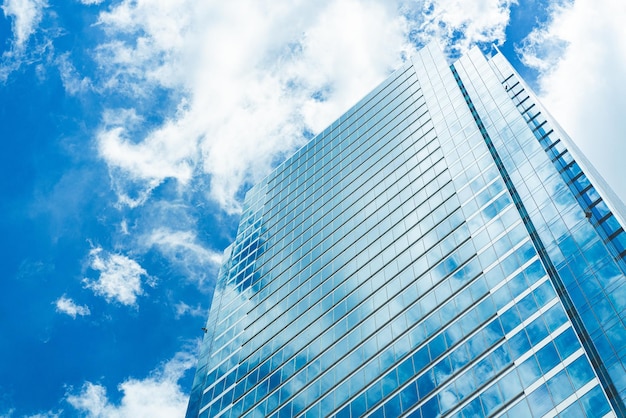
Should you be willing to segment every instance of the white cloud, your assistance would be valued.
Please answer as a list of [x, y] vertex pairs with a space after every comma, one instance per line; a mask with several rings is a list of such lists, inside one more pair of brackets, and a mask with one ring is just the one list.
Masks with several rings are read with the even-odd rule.
[[[6, 18], [10, 19], [13, 37], [5, 44], [10, 48], [3, 52], [0, 58], [0, 82], [5, 82], [8, 78], [10, 74], [20, 68], [23, 63], [31, 64], [40, 61], [42, 57], [52, 49], [52, 42], [46, 37], [42, 40], [31, 42], [29, 41], [38, 28], [42, 20], [47, 3], [45, 0], [5, 0], [0, 6]], [[42, 76], [41, 66], [36, 66], [36, 75]]]
[[206, 318], [208, 315], [208, 309], [204, 308], [200, 305], [193, 307], [181, 301], [175, 305], [175, 310], [176, 312], [175, 317], [178, 319], [185, 315], [196, 317]]
[[55, 411], [57, 412], [51, 411], [44, 412], [42, 413], [38, 413], [34, 415], [30, 415], [24, 418], [58, 418], [62, 416], [63, 412], [63, 410], [60, 411]]
[[624, 181], [623, 158], [626, 153], [626, 142], [624, 138], [626, 123], [623, 112], [626, 107], [626, 85], [623, 80], [626, 70], [626, 2], [618, 1], [596, 2], [589, 0], [572, 1], [552, 7], [551, 17], [545, 25], [536, 29], [525, 41], [519, 51], [525, 63], [539, 69], [539, 83], [541, 100], [622, 199], [626, 200], [626, 185]]
[[[286, 1], [199, 2], [190, 0], [175, 2], [161, 0], [124, 0], [100, 15], [99, 22], [108, 40], [98, 47], [96, 57], [103, 71], [102, 87], [136, 98], [134, 110], [140, 115], [147, 98], [156, 89], [169, 89], [179, 106], [163, 123], [144, 132], [105, 123], [97, 138], [99, 153], [112, 170], [112, 179], [121, 201], [136, 206], [143, 204], [153, 190], [167, 178], [175, 179], [181, 186], [190, 185], [197, 176], [208, 176], [210, 180], [209, 196], [231, 214], [240, 211], [239, 194], [244, 186], [258, 182], [274, 165], [305, 143], [303, 132], [318, 132], [381, 81], [415, 48], [411, 35], [416, 28], [424, 32], [419, 41], [456, 35], [455, 30], [464, 30], [466, 35], [455, 48], [465, 49], [473, 42], [502, 40], [511, 1], [484, 0], [468, 4], [450, 0], [430, 1], [424, 6], [432, 10], [425, 15], [422, 2], [401, 4], [381, 1], [331, 0], [309, 3]], [[129, 199], [126, 187], [134, 188], [138, 197]]]
[[[98, 139], [100, 153], [112, 167], [119, 168], [133, 179], [146, 181], [146, 190], [169, 176], [186, 185], [194, 173], [211, 175], [211, 196], [230, 212], [240, 209], [235, 197], [243, 184], [256, 182], [267, 173], [275, 157], [292, 153], [303, 141], [303, 129], [317, 129], [368, 90], [391, 69], [390, 61], [397, 65], [398, 47], [402, 45], [402, 20], [396, 17], [391, 18], [383, 6], [368, 9], [353, 1], [332, 3], [326, 7], [314, 6], [295, 8], [286, 3], [271, 5], [255, 2], [233, 5], [222, 4], [218, 7], [192, 1], [183, 7], [168, 3], [141, 1], [123, 3], [101, 16], [101, 24], [111, 33], [143, 33], [132, 42], [112, 41], [99, 49], [101, 62], [111, 63], [109, 85], [132, 92], [149, 90], [150, 86], [176, 87], [189, 93], [177, 113], [139, 141], [122, 128], [103, 130]], [[310, 94], [327, 86], [332, 86], [333, 102], [316, 105]], [[340, 37], [333, 36], [346, 27], [351, 27]], [[313, 24], [303, 21], [302, 16], [312, 19]], [[319, 113], [326, 113], [320, 122]], [[357, 65], [361, 71], [352, 71]]]
[[[22, 416], [22, 418], [58, 418], [62, 416], [63, 410], [58, 411], [48, 411], [26, 416]], [[4, 412], [0, 412], [0, 418], [11, 418], [15, 417], [15, 409], [13, 408]]]
[[81, 77], [72, 63], [69, 58], [69, 53], [66, 53], [59, 56], [56, 61], [64, 88], [69, 95], [75, 95], [86, 91], [91, 88], [91, 80], [87, 77]]
[[80, 0], [80, 4], [81, 3], [85, 5], [97, 5], [103, 2], [105, 0]]
[[187, 183], [191, 178], [194, 163], [193, 158], [197, 151], [197, 144], [192, 141], [174, 141], [171, 136], [177, 134], [176, 129], [172, 122], [167, 122], [164, 126], [147, 137], [143, 142], [138, 144], [128, 137], [125, 129], [121, 126], [101, 132], [98, 138], [100, 155], [107, 160], [111, 166], [118, 168], [128, 173], [133, 177], [142, 179], [153, 188], [165, 178], [174, 178], [183, 184]]
[[12, 22], [13, 40], [13, 45], [16, 50], [22, 50], [30, 37], [36, 30], [42, 19], [43, 15], [43, 9], [48, 6], [46, 0], [4, 0], [1, 7], [5, 16], [11, 18]]
[[165, 418], [183, 416], [187, 405], [188, 397], [177, 382], [187, 370], [195, 365], [195, 357], [185, 352], [178, 352], [176, 356], [146, 378], [142, 379], [130, 378], [119, 385], [117, 389], [123, 393], [119, 404], [114, 404], [109, 400], [104, 386], [90, 382], [86, 382], [78, 394], [67, 393], [66, 400], [73, 408], [89, 417], [115, 418], [119, 417], [156, 418], [161, 417]]
[[417, 29], [424, 40], [436, 39], [443, 43], [454, 55], [465, 53], [474, 43], [491, 43], [502, 44], [505, 39], [505, 30], [509, 22], [511, 4], [517, 4], [517, 0], [475, 0], [471, 1], [457, 0], [426, 0], [425, 5], [426, 12], [424, 21]]
[[83, 279], [84, 286], [94, 291], [95, 294], [103, 296], [109, 301], [117, 301], [125, 305], [134, 306], [138, 296], [143, 294], [142, 285], [142, 277], [148, 285], [154, 285], [154, 279], [149, 276], [144, 268], [143, 268], [135, 261], [121, 254], [112, 254], [105, 251], [100, 247], [90, 250], [89, 256], [89, 267], [99, 272], [99, 276], [97, 280]]
[[180, 269], [188, 278], [202, 285], [206, 279], [214, 277], [221, 262], [223, 253], [214, 251], [204, 247], [197, 238], [196, 233], [190, 230], [181, 231], [168, 229], [163, 227], [155, 229], [148, 235], [143, 238], [143, 245], [148, 248], [154, 247], [174, 265]]
[[196, 263], [220, 265], [222, 258], [222, 253], [213, 251], [205, 248], [199, 243], [195, 232], [191, 231], [175, 231], [164, 228], [159, 228], [150, 235], [147, 240], [147, 244], [151, 246], [157, 246], [165, 253], [170, 254], [172, 258], [187, 259], [192, 256]]
[[88, 305], [78, 305], [70, 298], [68, 298], [64, 295], [55, 301], [55, 303], [57, 312], [64, 313], [72, 317], [72, 318], [76, 318], [77, 315], [82, 316], [90, 315], [90, 311]]

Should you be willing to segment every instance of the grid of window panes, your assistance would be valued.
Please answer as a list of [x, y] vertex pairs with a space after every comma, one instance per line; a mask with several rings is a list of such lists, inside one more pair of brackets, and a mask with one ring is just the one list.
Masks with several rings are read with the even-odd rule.
[[618, 410], [625, 414], [623, 403], [626, 398], [626, 280], [621, 239], [626, 238], [626, 234], [586, 176], [564, 145], [564, 134], [547, 120], [533, 94], [520, 84], [510, 65], [498, 54], [490, 65], [477, 50], [462, 58], [455, 66], [463, 68], [465, 78], [472, 81], [475, 96], [480, 98], [479, 113], [488, 118], [489, 130], [526, 208], [566, 293], [565, 297], [572, 306], [571, 310], [593, 344], [591, 348], [600, 372], [605, 374], [604, 383]]
[[[206, 384], [208, 362], [211, 354], [211, 343], [215, 335], [216, 327], [210, 324], [216, 325], [220, 310], [213, 308], [208, 319], [203, 343], [200, 347], [196, 368], [188, 405], [186, 417], [194, 417], [198, 415], [201, 404], [202, 397]], [[226, 264], [220, 269], [216, 282], [217, 285], [214, 294], [215, 306], [219, 304], [222, 298], [221, 297], [226, 281], [224, 276], [227, 271]], [[228, 260], [230, 253], [230, 248], [225, 250], [225, 259]]]
[[[269, 190], [262, 227], [266, 229], [267, 243], [261, 236], [254, 256], [256, 265], [260, 266], [257, 272], [252, 275], [238, 273], [234, 271], [233, 275], [241, 278], [234, 281], [242, 283], [237, 290], [242, 296], [254, 300], [262, 310], [268, 303], [268, 295], [274, 299], [282, 298], [282, 292], [286, 292], [297, 282], [290, 275], [298, 265], [309, 270], [315, 269], [320, 260], [310, 262], [311, 257], [320, 251], [320, 239], [327, 230], [318, 231], [306, 224], [316, 220], [317, 228], [333, 199], [331, 194], [326, 193], [322, 196], [313, 193], [314, 189], [327, 191], [328, 176], [317, 176], [316, 170], [329, 161], [323, 161], [319, 146], [324, 142], [320, 139], [299, 152], [292, 160], [298, 160], [298, 164], [283, 164], [275, 174], [281, 183], [285, 182], [281, 177], [287, 174], [298, 178], [299, 187], [297, 191], [286, 188]], [[415, 81], [398, 72], [396, 83], [387, 83], [369, 95], [378, 99], [374, 103], [367, 98], [363, 100], [368, 108], [365, 115], [355, 112], [359, 117], [371, 119], [376, 118], [376, 134], [379, 138], [392, 136], [391, 130], [406, 129], [410, 123], [414, 130], [419, 129], [419, 106], [414, 99], [407, 103], [406, 87]], [[350, 121], [342, 125], [343, 129], [332, 131], [335, 142], [342, 140], [340, 147], [329, 141], [325, 148], [328, 155], [344, 148], [341, 153], [343, 168], [348, 171], [350, 165], [359, 166], [362, 160], [379, 148], [384, 142], [365, 142]], [[223, 388], [229, 384], [219, 385], [223, 381], [229, 381], [221, 378], [230, 368], [222, 367], [210, 372], [208, 382], [217, 381], [208, 388], [212, 396], [205, 396], [215, 404], [217, 391], [223, 394]], [[286, 200], [293, 199], [296, 194], [301, 198], [309, 194], [309, 199], [300, 203], [297, 209], [298, 225], [291, 221], [294, 211], [293, 206], [283, 202], [278, 211], [275, 207], [275, 201], [289, 196]], [[234, 261], [245, 256], [239, 256], [245, 245], [236, 244], [233, 253]], [[272, 311], [268, 311], [249, 327], [250, 330], [272, 315]], [[343, 189], [355, 186], [346, 174], [343, 178]], [[302, 228], [302, 223], [307, 230], [302, 233], [290, 231], [290, 227]], [[385, 119], [378, 116], [381, 108], [385, 109]], [[286, 244], [285, 239], [301, 241], [297, 243]], [[311, 282], [319, 278], [299, 276]], [[268, 283], [278, 290], [268, 292]], [[238, 389], [242, 386], [241, 377], [237, 377]], [[354, 147], [360, 147], [360, 153], [354, 153]], [[353, 169], [353, 177], [357, 178], [358, 171]], [[328, 200], [323, 207], [319, 206], [324, 200]], [[329, 137], [328, 132], [319, 137]], [[297, 249], [297, 254], [293, 253], [292, 249]], [[234, 266], [239, 263], [231, 261]]]
[[427, 47], [414, 60], [414, 65], [404, 66], [248, 193], [239, 231], [219, 280], [202, 350], [208, 354], [194, 383], [188, 416], [381, 416], [418, 416], [531, 415], [585, 413], [595, 416], [611, 414], [610, 405], [528, 233], [509, 191], [442, 54]]
[[[585, 408], [588, 412], [590, 408], [586, 400], [591, 399], [603, 406], [593, 410], [593, 416], [612, 413], [610, 407], [586, 356], [580, 358], [580, 364], [585, 364], [585, 382], [579, 381], [575, 382], [573, 377], [576, 372], [568, 373], [570, 385], [554, 385], [555, 379], [563, 380], [563, 363], [552, 368], [539, 367], [543, 376], [526, 388], [520, 400], [502, 408], [501, 412], [508, 413], [512, 416], [518, 416], [529, 407], [528, 413], [537, 416], [561, 411], [565, 408]], [[414, 60], [419, 78], [426, 96], [430, 89], [424, 84], [428, 79], [433, 85], [430, 102], [427, 98], [427, 104], [436, 103], [433, 114], [439, 114], [441, 128], [435, 127], [440, 138], [452, 138], [452, 146], [445, 150], [446, 157], [456, 155], [463, 149], [467, 149], [468, 145], [463, 144], [463, 137], [468, 135], [472, 128], [467, 129], [471, 124], [468, 119], [476, 119], [468, 107], [462, 107], [462, 103], [469, 104], [471, 100], [463, 96], [460, 90], [451, 89], [450, 85], [457, 85], [455, 78], [450, 71], [443, 71], [447, 64], [436, 48], [426, 48], [431, 54], [422, 53]], [[480, 139], [475, 149], [480, 149], [485, 155], [489, 151], [482, 134], [475, 137]], [[554, 321], [548, 316], [543, 317], [548, 328], [553, 329], [561, 324], [561, 320]], [[468, 163], [479, 160], [481, 154], [467, 154], [460, 159]], [[470, 189], [474, 180], [459, 176], [458, 188], [469, 183]], [[499, 172], [498, 181], [502, 182], [508, 175], [502, 166], [497, 168]], [[551, 346], [547, 341], [557, 342], [553, 335], [544, 340], [547, 346]], [[563, 307], [559, 300], [558, 308], [561, 315], [565, 315]], [[503, 384], [499, 386], [501, 395], [509, 384]], [[479, 410], [471, 409], [462, 413], [470, 415]], [[546, 285], [554, 292], [552, 283], [546, 279]], [[575, 344], [582, 356], [583, 351], [579, 342]], [[510, 323], [510, 318], [501, 318], [503, 323]], [[465, 76], [466, 83], [472, 84], [472, 79]], [[483, 407], [491, 401], [482, 400]], [[509, 194], [517, 194], [516, 190], [509, 190]], [[500, 261], [497, 268], [501, 268], [505, 265]], [[488, 414], [484, 408], [479, 415]], [[492, 164], [496, 158], [490, 154]], [[477, 92], [472, 88], [472, 98]], [[535, 348], [536, 354], [544, 352]], [[514, 364], [519, 365], [521, 361], [517, 360]], [[483, 74], [484, 68], [477, 71]], [[566, 358], [560, 354], [561, 361]], [[452, 168], [454, 163], [448, 162]], [[572, 360], [564, 360], [567, 364]], [[540, 396], [541, 392], [548, 396]], [[556, 392], [560, 387], [561, 393]], [[475, 124], [473, 129], [477, 131]], [[497, 393], [498, 389], [492, 389]], [[495, 413], [491, 410], [489, 414]]]

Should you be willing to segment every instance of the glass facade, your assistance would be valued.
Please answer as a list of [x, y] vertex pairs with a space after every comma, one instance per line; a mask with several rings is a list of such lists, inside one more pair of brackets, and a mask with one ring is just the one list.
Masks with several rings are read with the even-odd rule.
[[626, 238], [623, 208], [499, 52], [487, 60], [477, 49], [450, 65], [438, 49], [430, 45], [248, 192], [236, 240], [226, 252], [219, 276], [189, 402], [187, 417], [347, 417], [594, 416], [624, 416], [626, 396]]

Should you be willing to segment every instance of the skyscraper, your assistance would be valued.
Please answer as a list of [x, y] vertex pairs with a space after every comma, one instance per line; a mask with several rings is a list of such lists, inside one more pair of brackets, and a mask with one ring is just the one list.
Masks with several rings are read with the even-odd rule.
[[500, 53], [486, 59], [477, 48], [450, 65], [436, 46], [428, 46], [248, 192], [236, 240], [226, 252], [219, 276], [194, 381], [187, 416], [261, 417], [452, 416], [624, 416], [626, 412], [626, 240], [624, 208]]

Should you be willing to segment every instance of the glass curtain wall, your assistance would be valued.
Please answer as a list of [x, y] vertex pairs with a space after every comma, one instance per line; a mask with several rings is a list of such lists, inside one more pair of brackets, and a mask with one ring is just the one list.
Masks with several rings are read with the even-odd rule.
[[239, 230], [220, 271], [188, 409], [187, 417], [397, 416], [612, 416], [624, 414], [625, 305], [624, 232], [616, 205], [606, 200], [567, 150], [568, 138], [540, 109], [540, 104], [499, 53], [487, 60], [476, 48], [451, 66], [436, 47], [428, 46], [248, 192]]

